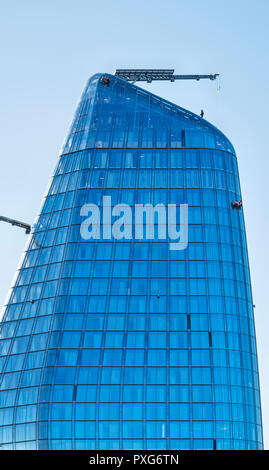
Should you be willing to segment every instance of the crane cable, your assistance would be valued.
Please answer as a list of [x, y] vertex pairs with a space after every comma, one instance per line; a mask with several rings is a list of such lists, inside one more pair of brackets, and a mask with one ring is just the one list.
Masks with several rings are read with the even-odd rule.
[[220, 93], [221, 89], [221, 86], [220, 73], [217, 77], [217, 93]]

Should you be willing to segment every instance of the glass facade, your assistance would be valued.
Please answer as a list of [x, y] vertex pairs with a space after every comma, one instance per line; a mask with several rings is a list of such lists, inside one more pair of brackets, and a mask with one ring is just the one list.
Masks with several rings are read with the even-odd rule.
[[[262, 449], [262, 436], [258, 373], [252, 299], [243, 211], [232, 210], [231, 201], [241, 199], [238, 171], [235, 151], [226, 137], [208, 122], [189, 112], [119, 78], [109, 75], [109, 83], [103, 83], [101, 74], [96, 74], [88, 81], [50, 183], [12, 287], [2, 316], [0, 350], [0, 443], [2, 449]], [[81, 237], [81, 207], [88, 202], [100, 206], [104, 195], [111, 196], [112, 205], [124, 203], [132, 207], [136, 204], [188, 204], [188, 247], [184, 250], [169, 250], [169, 239], [127, 237], [119, 240], [104, 237], [86, 240]]]

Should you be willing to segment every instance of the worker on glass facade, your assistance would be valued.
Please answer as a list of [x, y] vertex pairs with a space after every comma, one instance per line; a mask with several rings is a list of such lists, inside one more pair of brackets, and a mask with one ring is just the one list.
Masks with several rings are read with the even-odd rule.
[[242, 205], [242, 201], [237, 201], [237, 200], [233, 202], [232, 201], [231, 205], [233, 209], [241, 209]]

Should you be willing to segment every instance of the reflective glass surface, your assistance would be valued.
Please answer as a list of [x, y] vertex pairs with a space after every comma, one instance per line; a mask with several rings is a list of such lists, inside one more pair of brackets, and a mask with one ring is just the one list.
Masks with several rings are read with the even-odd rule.
[[[198, 116], [109, 74], [109, 86], [103, 84], [99, 73], [87, 83], [36, 221], [35, 228], [18, 269], [2, 319], [0, 347], [0, 445], [5, 449], [262, 449], [262, 435], [258, 373], [252, 299], [243, 211], [231, 210], [231, 201], [241, 199], [237, 162], [233, 146], [219, 130]], [[82, 239], [80, 231], [82, 206], [87, 203], [100, 205], [104, 195], [111, 196], [112, 204], [125, 203], [132, 207], [136, 204], [188, 204], [189, 222], [188, 247], [180, 251], [169, 250], [169, 239]]]

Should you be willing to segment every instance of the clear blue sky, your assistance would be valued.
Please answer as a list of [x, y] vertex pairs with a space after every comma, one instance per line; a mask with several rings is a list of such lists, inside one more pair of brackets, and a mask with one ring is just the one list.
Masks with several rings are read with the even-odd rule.
[[[159, 95], [197, 113], [203, 108], [207, 119], [222, 130], [231, 140], [237, 151], [244, 204], [256, 318], [264, 426], [265, 448], [269, 448], [269, 386], [268, 361], [269, 357], [268, 274], [268, 195], [269, 153], [267, 144], [269, 99], [268, 85], [269, 67], [269, 32], [268, 28], [269, 0], [139, 0], [135, 1], [51, 0], [42, 1], [30, 0], [0, 0], [0, 48], [1, 54], [0, 97], [1, 162], [0, 213], [32, 223], [37, 213], [49, 178], [53, 171], [59, 150], [73, 115], [78, 98], [88, 77], [97, 72], [113, 72], [115, 68], [175, 68], [176, 73], [222, 73], [222, 91], [217, 95], [215, 82], [196, 82], [156, 83], [144, 86]], [[3, 304], [26, 240], [23, 231], [1, 223], [0, 232], [0, 304]]]

